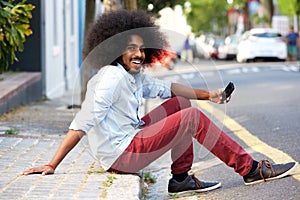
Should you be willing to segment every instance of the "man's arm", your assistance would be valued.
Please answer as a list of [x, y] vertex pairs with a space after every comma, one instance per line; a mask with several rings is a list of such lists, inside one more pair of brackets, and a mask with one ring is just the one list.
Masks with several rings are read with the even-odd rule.
[[26, 175], [34, 173], [41, 173], [42, 175], [53, 174], [55, 169], [64, 158], [76, 145], [80, 140], [84, 134], [84, 132], [79, 130], [72, 130], [70, 129], [67, 134], [65, 138], [60, 145], [52, 159], [47, 165], [36, 167], [25, 170], [25, 171], [21, 174]]
[[171, 87], [172, 96], [180, 96], [184, 97], [188, 99], [203, 100], [209, 100], [215, 103], [225, 103], [229, 102], [230, 98], [229, 96], [225, 101], [222, 101], [222, 89], [213, 90], [211, 91], [200, 89], [198, 89], [187, 86], [177, 83], [173, 83], [172, 82]]

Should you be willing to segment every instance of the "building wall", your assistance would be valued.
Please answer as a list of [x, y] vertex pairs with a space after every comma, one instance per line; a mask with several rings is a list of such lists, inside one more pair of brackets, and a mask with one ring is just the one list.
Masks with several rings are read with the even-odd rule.
[[80, 0], [78, 0], [78, 14], [79, 20], [78, 27], [79, 39], [79, 43], [78, 60], [80, 67], [82, 63], [82, 51], [83, 47], [84, 33], [85, 17], [85, 9], [86, 1]]
[[[79, 67], [80, 64], [78, 60], [79, 54], [78, 55], [79, 49], [79, 44], [80, 42], [78, 29], [79, 23], [78, 9], [78, 5], [77, 1], [71, 0], [65, 0], [65, 32], [64, 30], [65, 36], [65, 77], [66, 89], [69, 90], [74, 89], [75, 86], [77, 90], [77, 88], [80, 83], [80, 72]], [[80, 8], [83, 9], [85, 8]]]
[[45, 79], [45, 93], [48, 98], [51, 98], [59, 96], [63, 94], [65, 86], [64, 81], [64, 54], [63, 47], [64, 49], [63, 32], [63, 5], [64, 1], [56, 0], [50, 1], [45, 1], [45, 35], [45, 65], [44, 69]]
[[45, 5], [44, 10], [45, 41], [45, 60], [43, 74], [44, 72], [45, 84], [45, 94], [48, 98], [52, 98], [62, 96], [65, 92], [67, 90], [71, 89], [74, 84], [74, 78], [78, 72], [78, 12], [77, 1], [67, 0], [53, 0], [49, 1], [44, 1]]

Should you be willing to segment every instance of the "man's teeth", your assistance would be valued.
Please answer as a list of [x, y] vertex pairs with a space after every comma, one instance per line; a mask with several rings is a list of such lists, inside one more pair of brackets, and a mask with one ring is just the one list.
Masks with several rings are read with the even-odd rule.
[[132, 62], [136, 64], [140, 64], [142, 62], [139, 60], [133, 60]]

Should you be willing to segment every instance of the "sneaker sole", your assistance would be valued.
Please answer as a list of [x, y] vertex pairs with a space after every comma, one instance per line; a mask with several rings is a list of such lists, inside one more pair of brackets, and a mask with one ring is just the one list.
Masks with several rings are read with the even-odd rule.
[[244, 184], [248, 186], [249, 185], [251, 185], [261, 183], [267, 181], [275, 180], [278, 179], [282, 178], [286, 176], [296, 168], [298, 164], [298, 162], [295, 162], [295, 165], [287, 171], [284, 173], [275, 177], [270, 178], [266, 178], [265, 181], [262, 179], [248, 183], [244, 182]]
[[202, 189], [194, 190], [190, 190], [179, 192], [172, 193], [170, 192], [167, 194], [172, 195], [180, 195], [188, 193], [196, 192], [197, 193], [205, 192], [217, 189], [221, 187], [221, 182], [219, 182], [219, 183], [211, 187], [206, 188]]

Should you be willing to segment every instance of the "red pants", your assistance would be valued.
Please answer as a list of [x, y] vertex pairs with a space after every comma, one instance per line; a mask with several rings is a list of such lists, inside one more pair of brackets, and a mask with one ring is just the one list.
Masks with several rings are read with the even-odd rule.
[[193, 162], [193, 153], [192, 136], [201, 144], [227, 165], [231, 167], [242, 176], [246, 175], [251, 169], [253, 160], [251, 156], [238, 144], [219, 128], [197, 108], [191, 106], [190, 100], [180, 97], [174, 97], [159, 106], [144, 116], [142, 119], [145, 123], [140, 132], [135, 136], [130, 144], [126, 149], [114, 163], [109, 170], [121, 173], [134, 173], [142, 169], [169, 150], [171, 150], [171, 157], [173, 162], [171, 166], [171, 174], [179, 174], [190, 170]]

